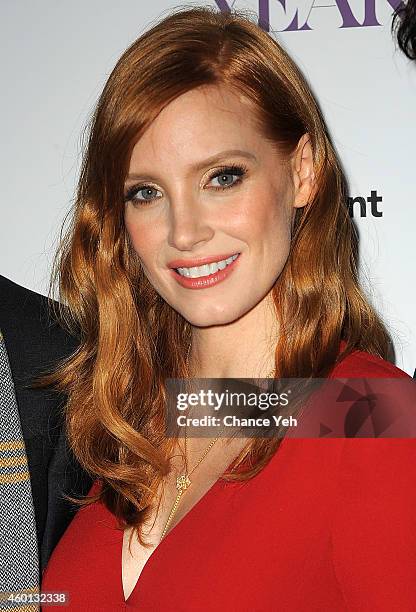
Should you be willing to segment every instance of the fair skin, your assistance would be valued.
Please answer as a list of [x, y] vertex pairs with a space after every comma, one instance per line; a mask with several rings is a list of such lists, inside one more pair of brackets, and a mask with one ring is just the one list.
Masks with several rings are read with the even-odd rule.
[[[163, 299], [193, 325], [190, 364], [193, 375], [198, 378], [249, 378], [266, 376], [274, 367], [274, 350], [279, 335], [270, 293], [288, 258], [294, 212], [309, 201], [314, 183], [312, 151], [307, 134], [301, 137], [291, 159], [284, 161], [271, 142], [260, 134], [250, 102], [240, 94], [226, 87], [209, 86], [188, 91], [165, 107], [134, 147], [125, 189], [129, 196], [125, 211], [125, 225], [132, 244], [139, 257], [147, 278]], [[134, 537], [130, 554], [128, 550], [129, 529], [125, 533], [123, 548], [123, 585], [126, 598], [131, 593], [148, 558], [158, 543], [176, 495], [175, 477], [183, 471], [182, 460], [177, 459], [166, 482], [159, 512], [152, 515], [148, 532], [154, 548], [144, 549]], [[221, 475], [242, 448], [244, 441], [240, 438], [229, 444], [219, 440], [195, 472], [192, 486], [183, 496], [169, 530], [173, 529]], [[201, 257], [239, 253], [238, 259], [231, 273], [220, 283], [195, 290], [181, 285], [167, 264], [176, 259], [190, 260]], [[188, 464], [193, 466], [210, 441], [201, 438], [188, 441]], [[232, 165], [244, 170], [220, 169]], [[206, 160], [221, 156], [216, 162]], [[219, 155], [230, 150], [239, 152]], [[214, 189], [225, 184], [225, 189]]]

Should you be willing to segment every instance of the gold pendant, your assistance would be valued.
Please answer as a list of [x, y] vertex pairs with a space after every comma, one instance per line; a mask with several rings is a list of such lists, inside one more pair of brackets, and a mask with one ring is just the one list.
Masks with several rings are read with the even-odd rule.
[[176, 485], [177, 489], [181, 492], [185, 491], [191, 484], [191, 482], [187, 474], [183, 474], [176, 478]]

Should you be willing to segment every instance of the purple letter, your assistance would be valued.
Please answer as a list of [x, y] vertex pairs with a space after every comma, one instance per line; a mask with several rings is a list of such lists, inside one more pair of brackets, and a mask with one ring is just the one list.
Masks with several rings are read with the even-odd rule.
[[[270, 31], [269, 1], [270, 0], [259, 0], [259, 26], [266, 31]], [[309, 30], [311, 29], [306, 22], [303, 26], [299, 28], [298, 15], [297, 9], [291, 23], [283, 31], [290, 31]], [[286, 13], [286, 0], [277, 0], [280, 4]]]
[[[375, 0], [365, 0], [365, 17], [364, 21], [362, 25], [365, 26], [377, 26], [382, 25], [378, 21], [376, 15], [375, 4]], [[395, 10], [402, 4], [401, 0], [386, 0], [393, 10]]]
[[221, 12], [228, 13], [232, 12], [231, 11], [231, 9], [226, 0], [215, 0], [216, 3]]
[[[337, 6], [343, 20], [342, 27], [358, 27], [361, 25], [356, 19], [352, 12], [348, 2], [348, 0], [335, 0]], [[311, 13], [314, 8], [332, 8], [336, 5], [326, 6], [321, 5], [315, 6], [315, 0], [313, 1], [305, 22], [302, 27], [299, 27], [298, 16], [297, 10], [294, 17], [290, 25], [282, 31], [290, 31], [309, 30], [311, 29], [308, 24], [308, 20]], [[259, 0], [259, 5], [262, 4], [267, 5], [267, 16], [268, 14], [268, 0]], [[283, 7], [285, 10], [285, 0], [278, 0]]]

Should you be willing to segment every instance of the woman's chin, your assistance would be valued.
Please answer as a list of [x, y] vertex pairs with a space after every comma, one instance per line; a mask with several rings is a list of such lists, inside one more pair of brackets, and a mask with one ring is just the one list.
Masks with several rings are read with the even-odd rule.
[[221, 309], [215, 308], [210, 311], [206, 309], [188, 311], [190, 310], [177, 309], [178, 312], [193, 326], [202, 328], [229, 324], [235, 321], [239, 317], [241, 313], [236, 312], [228, 306]]

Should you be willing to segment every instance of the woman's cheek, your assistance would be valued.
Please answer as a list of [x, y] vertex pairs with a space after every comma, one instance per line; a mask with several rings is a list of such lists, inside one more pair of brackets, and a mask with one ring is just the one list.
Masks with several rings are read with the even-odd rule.
[[146, 225], [139, 224], [133, 220], [130, 214], [126, 214], [125, 219], [125, 226], [131, 243], [134, 249], [139, 256], [145, 258], [147, 253], [151, 252], [153, 235], [151, 228], [147, 228]]

